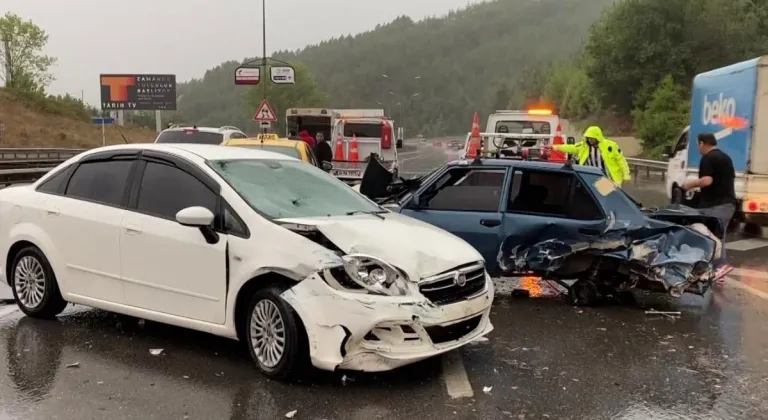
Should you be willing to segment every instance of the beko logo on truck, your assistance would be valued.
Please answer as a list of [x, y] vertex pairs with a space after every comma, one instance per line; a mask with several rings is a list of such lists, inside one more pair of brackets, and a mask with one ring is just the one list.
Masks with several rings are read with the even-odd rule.
[[704, 125], [719, 124], [721, 117], [735, 117], [736, 100], [732, 97], [724, 97], [724, 93], [720, 93], [718, 97], [713, 102], [708, 100], [706, 94], [704, 97], [702, 115], [702, 121]]

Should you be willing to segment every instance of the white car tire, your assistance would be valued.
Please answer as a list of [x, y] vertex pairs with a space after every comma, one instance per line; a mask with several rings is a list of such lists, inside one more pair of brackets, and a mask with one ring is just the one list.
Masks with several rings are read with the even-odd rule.
[[17, 304], [22, 312], [30, 317], [48, 319], [54, 318], [66, 308], [67, 302], [63, 299], [58, 286], [56, 278], [49, 262], [40, 249], [34, 246], [29, 246], [22, 249], [14, 258], [9, 273], [13, 294]]
[[268, 377], [283, 380], [293, 379], [303, 370], [308, 367], [309, 351], [307, 335], [299, 317], [290, 305], [279, 296], [288, 288], [278, 285], [272, 285], [256, 292], [253, 297], [246, 313], [247, 318], [244, 323], [246, 330], [246, 342], [251, 356], [259, 370]]

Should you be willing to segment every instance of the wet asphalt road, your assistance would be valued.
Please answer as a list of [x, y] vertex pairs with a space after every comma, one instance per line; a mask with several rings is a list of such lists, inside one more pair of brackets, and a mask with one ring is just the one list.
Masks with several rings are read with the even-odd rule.
[[[38, 321], [0, 307], [0, 419], [279, 419], [296, 409], [295, 419], [422, 419], [594, 419], [653, 420], [768, 419], [768, 247], [753, 242], [728, 250], [731, 263], [739, 269], [724, 286], [702, 298], [687, 296], [678, 301], [656, 296], [638, 295], [637, 306], [606, 305], [594, 308], [573, 308], [563, 303], [550, 285], [530, 279], [499, 279], [500, 292], [492, 316], [496, 329], [485, 342], [472, 344], [448, 355], [384, 374], [309, 372], [300, 384], [285, 384], [264, 379], [252, 367], [247, 351], [236, 342], [186, 330], [74, 306], [56, 321]], [[405, 170], [444, 161], [446, 153], [430, 148], [412, 156], [402, 155]], [[632, 187], [632, 193], [648, 205], [663, 204], [659, 186]], [[645, 315], [645, 309], [682, 311], [680, 318]], [[512, 286], [529, 289], [532, 299], [513, 298], [506, 293]], [[730, 242], [743, 245], [745, 240], [734, 234]], [[163, 349], [161, 356], [152, 356], [149, 349]]]

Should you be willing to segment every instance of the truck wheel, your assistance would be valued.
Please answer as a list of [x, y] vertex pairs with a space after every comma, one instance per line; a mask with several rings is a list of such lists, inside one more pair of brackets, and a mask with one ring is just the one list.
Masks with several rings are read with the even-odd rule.
[[671, 201], [670, 199], [671, 204], [682, 204], [684, 200], [684, 191], [680, 188], [676, 186], [674, 188], [673, 186], [671, 197]]

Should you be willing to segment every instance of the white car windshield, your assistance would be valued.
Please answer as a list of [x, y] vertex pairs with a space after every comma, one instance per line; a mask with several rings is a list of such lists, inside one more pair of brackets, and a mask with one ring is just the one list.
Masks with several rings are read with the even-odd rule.
[[383, 212], [383, 209], [338, 180], [318, 168], [298, 160], [248, 159], [218, 160], [209, 162], [210, 166], [256, 211], [270, 218], [315, 217], [348, 215], [356, 213]]

